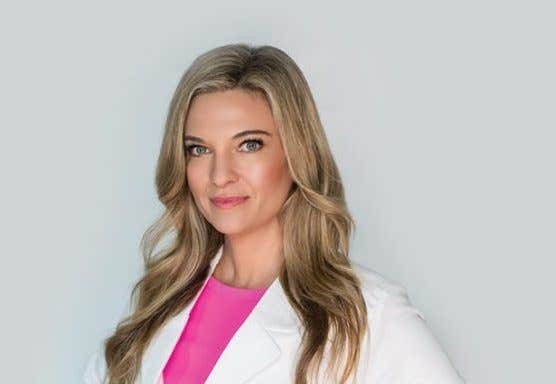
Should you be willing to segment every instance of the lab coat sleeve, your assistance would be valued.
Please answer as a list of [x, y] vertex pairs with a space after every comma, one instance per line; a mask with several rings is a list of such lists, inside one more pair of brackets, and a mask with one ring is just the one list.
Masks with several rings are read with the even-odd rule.
[[[89, 357], [86, 363], [82, 376], [82, 380], [84, 384], [104, 384], [106, 380], [105, 376], [106, 370], [106, 363], [104, 355], [104, 343], [108, 335], [113, 333], [116, 329], [111, 329], [109, 333], [98, 343], [96, 349]], [[126, 300], [122, 306], [119, 316], [120, 320], [130, 315], [131, 313], [131, 309], [130, 302]]]
[[89, 358], [86, 364], [85, 369], [83, 373], [82, 380], [84, 384], [104, 384], [104, 376], [106, 367], [102, 345], [100, 345], [97, 349]]
[[374, 319], [375, 323], [371, 330], [374, 334], [372, 372], [373, 383], [382, 384], [464, 384], [464, 380], [458, 373], [452, 364], [447, 355], [429, 328], [422, 312], [414, 307], [409, 301], [405, 287], [395, 284], [387, 284], [374, 293], [379, 298], [377, 312]]

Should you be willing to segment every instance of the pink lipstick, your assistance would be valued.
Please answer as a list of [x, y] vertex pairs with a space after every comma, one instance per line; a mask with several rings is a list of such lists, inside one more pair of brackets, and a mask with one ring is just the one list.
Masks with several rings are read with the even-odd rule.
[[238, 205], [242, 203], [249, 198], [247, 197], [249, 196], [232, 196], [228, 197], [219, 197], [210, 199], [213, 204], [219, 208], [224, 209], [228, 209]]

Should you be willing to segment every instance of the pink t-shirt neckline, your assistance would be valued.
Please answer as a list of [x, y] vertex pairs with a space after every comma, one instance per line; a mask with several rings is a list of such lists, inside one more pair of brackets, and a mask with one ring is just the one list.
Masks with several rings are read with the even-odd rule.
[[266, 291], [267, 287], [255, 288], [245, 288], [232, 286], [222, 282], [218, 279], [211, 275], [208, 280], [207, 284], [210, 284], [218, 289], [225, 290], [229, 290], [238, 295], [255, 296]]

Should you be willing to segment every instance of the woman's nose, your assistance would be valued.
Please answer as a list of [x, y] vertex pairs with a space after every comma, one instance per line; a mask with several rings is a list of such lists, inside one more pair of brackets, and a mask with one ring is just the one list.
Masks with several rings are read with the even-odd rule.
[[216, 185], [224, 185], [231, 181], [235, 180], [237, 176], [234, 167], [232, 156], [228, 155], [218, 154], [214, 154], [212, 161], [211, 178], [212, 182]]

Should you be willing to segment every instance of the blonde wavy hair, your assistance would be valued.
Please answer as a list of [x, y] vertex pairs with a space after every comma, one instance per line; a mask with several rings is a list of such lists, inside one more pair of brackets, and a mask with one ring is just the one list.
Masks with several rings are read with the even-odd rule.
[[[133, 311], [117, 324], [113, 334], [103, 342], [108, 384], [131, 384], [136, 380], [141, 366], [142, 355], [156, 331], [188, 305], [208, 276], [210, 262], [224, 241], [224, 237], [203, 216], [194, 201], [186, 179], [187, 158], [184, 148], [184, 127], [190, 103], [199, 94], [234, 89], [264, 93], [271, 108], [284, 149], [293, 182], [288, 196], [280, 212], [283, 235], [284, 262], [279, 278], [289, 301], [304, 327], [295, 374], [295, 384], [309, 383], [317, 377], [326, 347], [331, 356], [326, 370], [337, 378], [335, 383], [345, 383], [357, 369], [361, 346], [367, 327], [367, 312], [359, 281], [348, 258], [350, 235], [356, 226], [346, 206], [341, 178], [330, 149], [307, 81], [295, 62], [284, 51], [272, 46], [252, 46], [245, 44], [231, 44], [215, 48], [197, 57], [181, 78], [170, 104], [156, 170], [156, 185], [158, 196], [165, 208], [160, 218], [147, 229], [141, 240], [145, 269], [144, 274], [134, 286], [131, 296]], [[156, 248], [167, 235], [173, 235], [170, 244], [155, 252]]]

